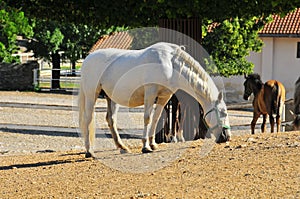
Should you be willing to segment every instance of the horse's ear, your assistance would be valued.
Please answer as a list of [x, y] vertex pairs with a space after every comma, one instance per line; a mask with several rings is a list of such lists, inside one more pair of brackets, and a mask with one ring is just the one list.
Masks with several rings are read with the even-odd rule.
[[223, 93], [224, 92], [220, 91], [218, 97], [218, 101], [221, 101], [223, 98]]
[[289, 111], [294, 118], [295, 120], [296, 116], [295, 113], [291, 110], [289, 110]]
[[246, 73], [244, 73], [244, 78], [247, 79], [248, 77]]

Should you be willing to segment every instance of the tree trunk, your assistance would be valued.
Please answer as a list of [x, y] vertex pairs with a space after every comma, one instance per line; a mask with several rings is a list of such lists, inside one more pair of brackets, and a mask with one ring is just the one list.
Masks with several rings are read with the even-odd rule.
[[73, 75], [71, 76], [76, 76], [76, 61], [72, 61], [71, 65], [72, 63], [72, 70], [71, 68], [72, 72], [71, 74]]
[[52, 69], [52, 74], [51, 89], [60, 89], [60, 56], [57, 50], [53, 55], [52, 53], [52, 62], [53, 68], [52, 66], [53, 71]]

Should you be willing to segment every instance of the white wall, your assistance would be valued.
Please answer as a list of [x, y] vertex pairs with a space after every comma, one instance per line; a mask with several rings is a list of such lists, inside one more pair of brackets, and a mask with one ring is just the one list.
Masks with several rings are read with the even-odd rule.
[[[252, 52], [247, 60], [251, 61], [255, 65], [254, 72], [260, 74], [264, 82], [270, 79], [275, 79], [281, 81], [284, 85], [286, 89], [286, 98], [289, 99], [293, 98], [295, 80], [296, 81], [300, 75], [300, 58], [296, 58], [297, 48], [297, 42], [300, 42], [300, 38], [284, 38], [262, 37], [264, 44], [263, 48], [261, 53], [256, 53]], [[242, 97], [244, 89], [243, 84], [244, 80], [244, 76], [236, 76], [228, 78], [223, 78], [224, 83], [226, 92], [227, 102], [236, 102], [243, 101]]]
[[297, 48], [297, 42], [300, 42], [300, 38], [277, 38], [279, 39], [275, 39], [274, 54], [273, 79], [277, 79], [283, 83], [286, 88], [287, 94], [287, 99], [292, 98], [294, 91], [294, 86], [296, 81], [300, 75], [300, 58], [296, 58]]

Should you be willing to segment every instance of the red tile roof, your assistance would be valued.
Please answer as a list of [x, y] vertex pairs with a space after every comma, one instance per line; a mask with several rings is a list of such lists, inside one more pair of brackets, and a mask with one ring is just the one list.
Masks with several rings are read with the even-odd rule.
[[90, 52], [90, 53], [95, 51], [99, 49], [110, 48], [128, 49], [132, 46], [131, 45], [133, 38], [128, 34], [129, 33], [125, 31], [123, 32], [119, 32], [108, 35], [102, 36], [91, 49]]
[[285, 17], [281, 18], [281, 17], [277, 15], [273, 16], [273, 21], [265, 25], [263, 29], [260, 32], [260, 36], [296, 36], [300, 37], [300, 7], [293, 12], [288, 13]]

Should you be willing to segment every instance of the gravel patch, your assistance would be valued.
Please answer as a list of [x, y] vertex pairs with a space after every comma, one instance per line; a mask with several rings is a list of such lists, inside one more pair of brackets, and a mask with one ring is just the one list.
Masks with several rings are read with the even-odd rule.
[[[35, 153], [39, 151], [61, 151], [77, 149], [84, 150], [83, 142], [78, 129], [78, 120], [77, 112], [72, 109], [60, 109], [60, 107], [73, 106], [77, 96], [61, 94], [50, 94], [30, 92], [0, 92], [0, 103], [32, 104], [45, 105], [55, 105], [57, 109], [51, 109], [26, 106], [25, 108], [19, 107], [0, 107], [0, 154], [14, 154]], [[132, 146], [141, 145], [140, 138], [142, 134], [143, 124], [143, 112], [139, 111], [131, 111], [128, 109], [123, 109], [118, 114], [118, 124], [119, 132], [125, 144]], [[95, 150], [111, 149], [115, 149], [105, 118], [106, 113], [102, 111], [97, 111], [95, 117], [96, 118], [97, 138], [95, 142]], [[250, 133], [250, 124], [252, 117], [252, 113], [248, 111], [230, 110], [229, 113], [233, 136], [236, 136]], [[96, 107], [105, 109], [106, 103], [106, 99], [97, 99]], [[259, 125], [257, 125], [258, 129], [257, 132], [259, 132]]]

